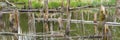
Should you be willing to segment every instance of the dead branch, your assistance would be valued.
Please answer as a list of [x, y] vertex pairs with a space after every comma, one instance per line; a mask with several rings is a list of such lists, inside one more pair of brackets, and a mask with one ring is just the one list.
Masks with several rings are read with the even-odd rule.
[[[73, 23], [79, 23], [84, 22], [86, 24], [97, 24], [92, 21], [81, 20], [77, 20], [71, 19], [70, 22]], [[106, 22], [106, 24], [108, 24], [110, 26], [120, 26], [120, 23], [116, 22]], [[53, 21], [57, 22], [59, 20], [55, 18], [49, 18], [48, 21]], [[35, 20], [39, 20], [43, 21], [45, 19], [41, 18], [35, 18]], [[68, 20], [66, 19], [61, 20], [65, 22]], [[98, 22], [99, 24], [99, 21]]]

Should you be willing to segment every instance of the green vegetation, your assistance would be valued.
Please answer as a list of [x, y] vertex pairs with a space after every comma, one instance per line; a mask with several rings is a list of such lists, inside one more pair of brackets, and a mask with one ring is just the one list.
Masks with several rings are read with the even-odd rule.
[[[86, 29], [85, 34], [83, 35], [81, 23], [77, 24], [73, 23], [70, 24], [72, 24], [71, 27], [72, 32], [70, 32], [71, 36], [82, 35], [82, 36], [89, 35], [93, 35], [94, 33], [94, 25], [89, 24], [85, 24], [84, 28]], [[72, 17], [73, 19], [77, 19], [81, 19], [81, 13], [84, 13], [84, 20], [94, 21], [93, 20], [93, 18], [94, 14], [100, 12], [98, 10], [94, 9], [82, 9], [77, 11], [80, 11], [76, 13], [79, 14], [77, 16], [77, 18], [76, 17], [75, 13], [73, 13]], [[72, 0], [70, 3], [70, 7], [79, 7], [89, 5], [94, 5], [92, 6], [100, 5], [101, 3], [100, 0], [95, 0], [91, 1], [87, 0], [82, 0], [76, 1]], [[20, 26], [22, 27], [22, 31], [24, 32], [27, 32], [28, 30], [28, 19], [27, 14], [20, 14]], [[53, 2], [49, 2], [48, 5], [49, 9], [56, 8], [58, 8], [62, 5], [60, 0], [58, 3], [56, 0]], [[41, 2], [36, 1], [32, 1], [32, 5], [31, 3], [32, 8], [43, 8], [44, 4]], [[120, 34], [119, 29], [120, 31], [120, 27], [116, 27], [111, 30], [113, 30], [112, 33], [113, 31], [113, 36], [119, 37], [117, 38], [119, 39], [115, 38], [113, 39], [119, 40], [120, 35], [118, 34]], [[36, 29], [37, 27], [36, 31], [38, 32], [42, 32], [43, 30], [43, 21], [38, 22], [36, 24]], [[111, 0], [108, 2], [103, 1], [102, 5], [103, 4], [104, 5], [115, 5], [115, 0]], [[26, 4], [22, 5], [23, 7], [25, 5], [27, 9], [28, 5], [28, 0], [14, 0], [14, 2], [23, 2]], [[115, 12], [115, 9], [107, 9], [109, 13], [109, 15], [112, 15], [112, 17]], [[54, 30], [57, 31], [58, 31], [58, 23], [56, 22], [52, 22], [54, 27]], [[4, 21], [5, 19], [6, 22], [8, 27], [9, 27], [8, 16], [10, 15], [5, 15]], [[18, 8], [22, 8], [21, 7], [21, 5], [16, 4]], [[64, 6], [66, 6], [66, 1], [62, 2], [64, 3]], [[64, 28], [65, 30], [66, 23], [64, 23]], [[118, 19], [117, 22], [120, 22]], [[58, 17], [57, 15], [56, 19]], [[50, 22], [49, 25], [50, 27]], [[89, 13], [89, 17], [88, 15]], [[112, 20], [113, 22], [113, 19]], [[77, 26], [79, 27], [76, 27]]]
[[80, 7], [81, 5], [81, 3], [79, 2], [70, 2], [70, 6], [73, 7]]
[[56, 8], [60, 7], [61, 4], [58, 2], [49, 2], [48, 5], [49, 8]]
[[35, 8], [42, 8], [43, 6], [43, 4], [33, 1], [32, 3], [32, 7]]
[[[101, 1], [99, 0], [83, 0], [75, 1], [71, 0], [70, 5], [72, 7], [77, 7], [89, 5], [94, 5], [92, 6], [100, 5], [101, 3]], [[56, 1], [54, 0], [52, 3], [51, 0], [48, 4], [49, 8], [57, 8], [61, 6], [61, 1]], [[32, 7], [35, 8], [41, 8], [45, 5], [41, 2], [37, 1], [39, 0], [34, 1], [36, 0], [32, 1]], [[115, 0], [111, 0], [107, 1], [103, 0], [102, 4], [104, 5], [115, 5]], [[28, 0], [21, 0], [23, 1], [19, 0], [14, 0], [14, 2], [24, 2], [26, 6], [27, 4], [28, 6]], [[66, 5], [66, 1], [62, 2], [65, 4], [63, 5]]]

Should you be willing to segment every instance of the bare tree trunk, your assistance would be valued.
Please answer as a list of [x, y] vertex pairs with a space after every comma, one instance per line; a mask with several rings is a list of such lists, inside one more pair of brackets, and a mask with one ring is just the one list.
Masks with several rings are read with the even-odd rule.
[[67, 21], [65, 33], [65, 40], [71, 40], [69, 39], [70, 33], [70, 25], [71, 15], [69, 11], [70, 1], [71, 0], [67, 0], [67, 4], [66, 11], [67, 17]]
[[63, 29], [63, 25], [64, 27], [63, 22], [62, 18], [63, 20], [63, 15], [64, 5], [64, 0], [61, 0], [61, 8], [62, 14], [61, 12], [59, 19], [58, 17], [59, 29], [61, 32]]
[[[33, 35], [36, 35], [36, 32], [35, 21], [34, 13], [29, 13], [28, 11], [28, 18], [29, 22], [28, 20], [29, 29], [29, 33]], [[31, 4], [32, 6], [32, 1], [31, 3], [32, 0], [28, 0], [28, 8], [31, 9], [32, 8]], [[32, 37], [29, 39], [36, 40], [36, 37]]]
[[[51, 35], [55, 35], [53, 33], [53, 21], [51, 21], [50, 24], [50, 29]], [[54, 40], [54, 37], [51, 37], [51, 40]], [[51, 17], [52, 18], [53, 18], [52, 14]]]
[[[5, 32], [5, 23], [2, 19], [3, 14], [1, 12], [0, 15], [0, 32]], [[6, 40], [6, 37], [4, 36], [2, 36], [2, 40]]]
[[[10, 23], [10, 27], [12, 32], [14, 33], [18, 33], [18, 28], [20, 28], [19, 22], [18, 11], [16, 10], [14, 10], [12, 15], [11, 13], [9, 18], [11, 19], [9, 19]], [[16, 35], [14, 36], [14, 40], [18, 40], [19, 37]]]
[[[18, 10], [16, 8], [15, 11], [16, 15], [15, 13], [16, 17], [15, 15], [16, 19], [17, 23], [16, 24], [18, 25], [18, 29], [17, 27], [18, 31], [17, 29], [19, 35], [20, 33], [21, 35], [22, 31], [20, 26], [19, 15], [20, 17]], [[23, 38], [21, 36], [17, 36], [18, 38], [18, 40], [21, 40]]]
[[44, 17], [45, 21], [45, 28], [47, 33], [49, 31], [48, 26], [48, 0], [46, 0], [44, 1], [45, 5], [44, 8], [45, 6], [45, 13]]
[[[49, 17], [48, 12], [48, 0], [44, 0], [44, 6], [45, 10], [44, 19], [44, 24], [45, 32], [47, 33], [49, 31], [48, 24], [48, 15]], [[46, 36], [44, 40], [47, 40], [47, 38]]]

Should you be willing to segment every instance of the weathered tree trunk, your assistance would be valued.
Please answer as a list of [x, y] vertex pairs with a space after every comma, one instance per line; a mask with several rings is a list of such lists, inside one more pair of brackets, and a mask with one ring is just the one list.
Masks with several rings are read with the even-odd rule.
[[[51, 35], [55, 35], [53, 33], [54, 30], [53, 29], [53, 21], [51, 21], [50, 24], [50, 29]], [[54, 37], [51, 37], [51, 40], [54, 40]], [[52, 18], [53, 18], [52, 14], [51, 17]]]
[[[44, 16], [44, 25], [45, 31], [46, 33], [50, 30], [49, 29], [48, 26], [49, 28], [48, 23], [48, 15], [49, 17], [48, 12], [48, 0], [44, 0], [44, 7], [45, 11]], [[46, 39], [43, 40], [47, 40], [47, 37], [43, 37]]]
[[[16, 10], [14, 10], [12, 15], [11, 13], [9, 18], [10, 24], [10, 30], [14, 33], [18, 33], [18, 27], [20, 27], [19, 24], [18, 11]], [[18, 36], [16, 34], [14, 37], [14, 40], [18, 40]]]
[[65, 33], [65, 40], [71, 40], [69, 39], [70, 33], [70, 25], [71, 15], [69, 11], [70, 4], [70, 0], [67, 0], [67, 4], [66, 11], [67, 17], [67, 21]]
[[[29, 13], [28, 11], [28, 22], [29, 30], [29, 34], [34, 35], [36, 35], [36, 32], [35, 21], [34, 13]], [[28, 0], [28, 9], [31, 9], [32, 8], [31, 4], [32, 6], [32, 0]], [[35, 40], [36, 40], [36, 37], [30, 37], [30, 39]]]
[[44, 25], [46, 30], [44, 31], [48, 32], [49, 31], [48, 26], [48, 15], [49, 17], [48, 12], [48, 0], [46, 0], [44, 1], [45, 5], [44, 3], [45, 7], [44, 5], [45, 11], [44, 17], [45, 21], [44, 19], [45, 24], [46, 25]]
[[61, 0], [61, 10], [59, 10], [63, 13], [61, 13], [59, 19], [58, 17], [59, 29], [61, 33], [63, 29], [64, 24], [63, 26], [63, 20], [62, 20], [63, 18], [63, 14], [64, 10], [63, 12], [64, 8], [64, 0]]

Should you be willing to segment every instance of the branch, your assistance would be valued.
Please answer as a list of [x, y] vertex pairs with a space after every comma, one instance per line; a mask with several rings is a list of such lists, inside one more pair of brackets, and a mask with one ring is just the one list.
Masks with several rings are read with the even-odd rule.
[[17, 7], [12, 3], [11, 3], [7, 0], [5, 0], [7, 4], [9, 4], [10, 6]]
[[[71, 19], [71, 21], [70, 19], [71, 23], [81, 23], [82, 22], [86, 24], [98, 24], [96, 23], [95, 23], [92, 21], [78, 20]], [[106, 22], [106, 24], [108, 24], [110, 26], [120, 26], [120, 23], [116, 22]], [[59, 20], [55, 18], [49, 18], [48, 21], [53, 21], [57, 22]], [[41, 18], [37, 18], [34, 20], [39, 20], [43, 21], [45, 19]], [[68, 20], [66, 19], [61, 20], [65, 22]], [[99, 24], [99, 21], [98, 22]]]

